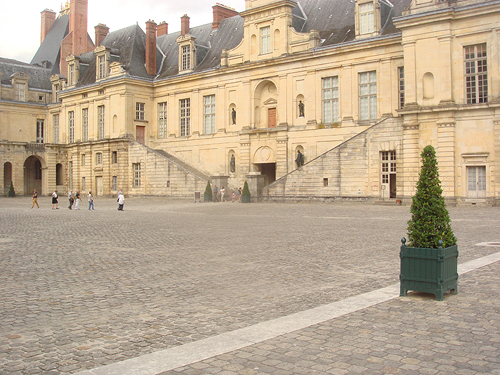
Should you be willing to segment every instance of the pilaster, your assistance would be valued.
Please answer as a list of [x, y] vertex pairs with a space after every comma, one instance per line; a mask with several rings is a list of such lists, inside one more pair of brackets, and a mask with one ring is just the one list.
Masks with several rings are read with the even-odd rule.
[[404, 74], [405, 92], [405, 104], [417, 104], [417, 93], [416, 70], [416, 42], [412, 41], [413, 42], [407, 42], [403, 44], [405, 68]]
[[411, 197], [414, 195], [419, 175], [420, 167], [419, 129], [419, 125], [416, 119], [410, 122], [403, 124], [403, 144], [404, 146], [402, 150], [403, 168], [401, 175], [403, 182], [403, 194], [402, 198], [406, 200], [411, 200]]
[[443, 196], [446, 198], [455, 198], [455, 123], [452, 119], [447, 121], [438, 121], [437, 126], [438, 141], [437, 148], [437, 157], [439, 169], [439, 177], [441, 182], [441, 186], [443, 190]]
[[493, 204], [496, 206], [500, 206], [500, 117], [496, 117], [494, 120], [494, 135], [495, 143], [494, 147], [495, 151], [494, 160], [495, 160], [494, 164], [494, 170], [491, 171], [491, 180], [495, 182], [491, 184], [493, 190], [490, 194], [493, 198]]
[[285, 134], [279, 135], [276, 141], [277, 143], [277, 152], [276, 175], [276, 180], [288, 173], [288, 162], [287, 158], [288, 152], [288, 136]]

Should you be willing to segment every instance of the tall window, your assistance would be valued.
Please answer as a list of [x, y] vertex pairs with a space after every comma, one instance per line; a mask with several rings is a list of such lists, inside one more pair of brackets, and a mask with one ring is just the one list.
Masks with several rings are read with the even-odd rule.
[[384, 184], [388, 184], [389, 182], [389, 175], [392, 174], [396, 173], [396, 151], [383, 151], [382, 153], [381, 151], [382, 169], [382, 183]]
[[359, 96], [360, 116], [360, 120], [377, 119], [377, 92], [376, 71], [360, 73], [359, 78]]
[[261, 54], [266, 54], [271, 52], [271, 36], [270, 27], [268, 26], [269, 27], [264, 27], [260, 29], [261, 52]]
[[105, 115], [105, 110], [104, 106], [98, 106], [98, 117], [99, 135], [99, 139], [103, 139], [104, 137]]
[[480, 44], [482, 45], [469, 46], [464, 48], [465, 58], [465, 72], [466, 94], [467, 104], [485, 103], [488, 102], [488, 88], [487, 65], [487, 59], [486, 44]]
[[36, 143], [44, 143], [44, 120], [38, 119], [36, 125]]
[[144, 120], [145, 118], [145, 104], [143, 103], [136, 103], [136, 120]]
[[114, 164], [118, 163], [117, 152], [118, 151], [112, 151], [112, 163]]
[[182, 63], [181, 70], [187, 70], [191, 69], [191, 48], [188, 44], [188, 46], [182, 46]]
[[115, 191], [117, 190], [117, 176], [112, 176], [112, 190]]
[[53, 143], [59, 143], [59, 114], [54, 114], [53, 117]]
[[96, 153], [96, 165], [102, 165], [102, 153], [98, 152], [100, 153]]
[[87, 155], [83, 154], [81, 156], [81, 166], [85, 166], [86, 164], [86, 156]]
[[86, 189], [86, 184], [85, 177], [82, 177], [82, 191], [85, 191]]
[[74, 124], [75, 126], [74, 119], [74, 111], [70, 111], [69, 113], [68, 111], [68, 141], [69, 143], [73, 143], [74, 141]]
[[339, 114], [338, 89], [338, 75], [333, 77], [329, 77], [322, 80], [322, 95], [323, 117], [323, 123], [333, 123], [338, 121]]
[[167, 138], [167, 104], [168, 103], [164, 102], [158, 104], [158, 138]]
[[69, 67], [69, 83], [68, 81], [69, 86], [71, 86], [75, 85], [75, 64], [70, 64]]
[[208, 96], [204, 96], [204, 130], [205, 134], [211, 134], [215, 133], [215, 95], [210, 95]]
[[88, 108], [84, 108], [83, 110], [82, 108], [82, 141], [88, 141]]
[[399, 67], [398, 70], [398, 83], [399, 83], [398, 87], [399, 109], [403, 108], [405, 104], [405, 94], [404, 75], [404, 67]]
[[15, 92], [16, 100], [19, 101], [25, 101], [25, 83], [16, 83], [15, 86]]
[[98, 78], [101, 79], [106, 77], [106, 60], [105, 55], [103, 55], [98, 57]]
[[140, 187], [141, 185], [141, 167], [140, 163], [135, 163], [133, 164], [134, 172], [134, 187]]
[[359, 16], [360, 34], [365, 34], [374, 32], [375, 29], [374, 24], [374, 8], [373, 1], [369, 3], [361, 4], [359, 6]]
[[190, 134], [190, 99], [184, 99], [180, 100], [180, 136], [189, 136]]

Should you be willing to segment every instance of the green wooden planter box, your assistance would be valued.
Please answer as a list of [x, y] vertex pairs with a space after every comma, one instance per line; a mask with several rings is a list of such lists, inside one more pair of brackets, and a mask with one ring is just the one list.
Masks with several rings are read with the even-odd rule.
[[250, 203], [250, 199], [251, 197], [246, 195], [242, 195], [241, 199], [242, 203]]
[[400, 253], [401, 263], [400, 284], [400, 296], [405, 296], [408, 291], [414, 291], [431, 293], [435, 295], [437, 301], [443, 301], [443, 294], [448, 292], [457, 293], [457, 289], [458, 275], [457, 270], [458, 248], [456, 244], [445, 248], [417, 248], [404, 246], [407, 239], [403, 238]]
[[212, 195], [210, 194], [204, 194], [204, 202], [212, 202]]

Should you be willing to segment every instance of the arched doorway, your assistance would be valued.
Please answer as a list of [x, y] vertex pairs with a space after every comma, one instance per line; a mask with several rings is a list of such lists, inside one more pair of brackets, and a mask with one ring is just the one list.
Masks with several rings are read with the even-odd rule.
[[10, 162], [6, 162], [5, 164], [4, 162], [4, 176], [3, 181], [4, 191], [4, 195], [8, 195], [9, 190], [12, 179], [12, 165]]
[[256, 128], [269, 128], [276, 127], [278, 123], [278, 117], [279, 115], [277, 111], [278, 97], [277, 86], [272, 81], [266, 80], [257, 85], [254, 96], [255, 109], [254, 114], [254, 123]]
[[270, 184], [276, 180], [276, 152], [267, 146], [263, 146], [256, 150], [253, 157], [253, 166], [254, 170], [260, 172], [264, 179], [264, 187]]
[[37, 189], [38, 194], [41, 195], [42, 193], [42, 177], [43, 179], [42, 170], [42, 159], [40, 159], [36, 156], [31, 156], [26, 159], [24, 166], [24, 194], [29, 195], [33, 192], [34, 189]]

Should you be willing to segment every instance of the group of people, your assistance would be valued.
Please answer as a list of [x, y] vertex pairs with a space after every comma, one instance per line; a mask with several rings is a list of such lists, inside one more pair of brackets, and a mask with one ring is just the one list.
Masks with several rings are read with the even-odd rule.
[[[220, 189], [215, 185], [214, 184], [213, 193], [213, 201], [216, 202], [225, 202], [225, 197], [226, 191], [223, 185]], [[240, 187], [235, 193], [234, 189], [231, 195], [231, 200], [234, 204], [235, 201], [241, 203], [242, 188]]]
[[[75, 210], [80, 210], [80, 202], [82, 201], [80, 193], [80, 192], [81, 191], [77, 190], [74, 195], [71, 189], [68, 194], [69, 207], [68, 205], [69, 210], [73, 209], [73, 204]], [[89, 191], [88, 197], [88, 201], [89, 205], [88, 210], [94, 210], [94, 201], [93, 196], [91, 191]], [[57, 191], [56, 191], [52, 194], [53, 200], [52, 202], [54, 206], [54, 199], [56, 203], [56, 210], [57, 208]]]

